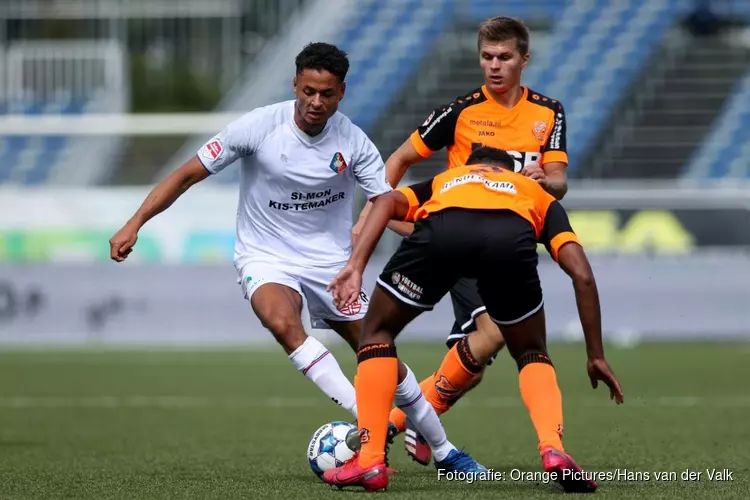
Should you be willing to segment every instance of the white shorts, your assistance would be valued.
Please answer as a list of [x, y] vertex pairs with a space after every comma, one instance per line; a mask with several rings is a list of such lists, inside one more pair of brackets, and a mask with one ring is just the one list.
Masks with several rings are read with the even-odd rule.
[[334, 305], [332, 293], [325, 290], [344, 265], [328, 268], [307, 267], [291, 264], [255, 261], [247, 263], [238, 269], [239, 280], [245, 299], [250, 301], [253, 294], [260, 286], [266, 283], [275, 283], [287, 286], [298, 292], [306, 301], [312, 327], [316, 329], [331, 329], [325, 320], [329, 320], [345, 322], [363, 319], [368, 307], [369, 297], [363, 288], [358, 300], [341, 310]]

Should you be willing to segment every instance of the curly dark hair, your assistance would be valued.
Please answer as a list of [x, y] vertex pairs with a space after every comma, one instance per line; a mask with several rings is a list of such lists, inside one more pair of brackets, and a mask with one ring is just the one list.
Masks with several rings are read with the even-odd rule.
[[507, 168], [512, 171], [514, 170], [514, 159], [504, 150], [487, 146], [483, 146], [474, 150], [469, 156], [466, 161], [466, 166], [482, 164]]
[[325, 70], [337, 77], [343, 82], [345, 79], [349, 69], [349, 61], [346, 53], [334, 45], [322, 42], [314, 42], [305, 46], [295, 59], [296, 69], [298, 76], [304, 69]]

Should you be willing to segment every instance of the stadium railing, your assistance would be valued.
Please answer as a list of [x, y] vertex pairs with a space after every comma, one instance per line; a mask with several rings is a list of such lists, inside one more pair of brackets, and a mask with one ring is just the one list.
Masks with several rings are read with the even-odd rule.
[[[124, 113], [127, 109], [129, 100], [126, 79], [127, 72], [123, 50], [118, 43], [82, 40], [70, 41], [27, 41], [14, 43], [7, 49], [5, 71], [7, 85], [5, 95], [6, 115], [76, 115], [93, 112]], [[57, 179], [64, 183], [85, 183], [94, 182], [103, 176], [120, 146], [121, 140], [117, 136], [95, 139], [71, 141], [65, 132], [47, 135], [30, 130], [28, 135], [17, 134], [0, 136], [2, 154], [0, 164], [0, 182], [11, 182], [23, 184], [40, 184]]]

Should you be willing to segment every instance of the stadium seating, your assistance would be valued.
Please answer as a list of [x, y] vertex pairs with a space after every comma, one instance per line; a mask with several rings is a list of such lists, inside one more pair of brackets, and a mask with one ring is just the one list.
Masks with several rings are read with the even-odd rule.
[[750, 178], [750, 167], [747, 160], [750, 155], [750, 71], [737, 84], [736, 89], [731, 98], [724, 105], [719, 116], [697, 152], [690, 161], [684, 171], [683, 176], [689, 179]]
[[[612, 109], [671, 24], [676, 11], [671, 0], [604, 2], [550, 0], [546, 2], [526, 2], [515, 0], [503, 3], [499, 10], [497, 3], [486, 0], [475, 0], [469, 3], [468, 11], [474, 22], [500, 13], [525, 18], [543, 10], [559, 19], [554, 28], [552, 50], [543, 53], [527, 71], [525, 81], [532, 88], [563, 101], [568, 114], [570, 155], [573, 168], [591, 145], [597, 130], [606, 123]], [[351, 54], [353, 71], [349, 80], [348, 95], [341, 109], [367, 131], [381, 118], [383, 110], [413, 77], [419, 62], [429, 51], [430, 41], [439, 36], [451, 14], [452, 3], [441, 1], [415, 15], [422, 0], [390, 0], [369, 5], [359, 21], [342, 38], [342, 46]], [[399, 19], [399, 23], [390, 23], [394, 17]]]
[[[390, 101], [409, 79], [421, 59], [429, 52], [431, 43], [445, 28], [451, 18], [452, 0], [361, 0], [336, 44], [349, 55], [351, 68], [347, 81], [347, 95], [341, 106], [341, 111], [347, 114], [359, 126], [366, 130], [373, 125]], [[223, 183], [236, 182], [239, 176], [238, 169], [230, 169], [217, 175], [216, 181]]]
[[364, 130], [369, 129], [380, 116], [381, 112], [410, 79], [422, 58], [429, 53], [433, 40], [440, 35], [450, 21], [454, 2], [447, 0], [382, 0], [370, 3], [366, 13], [362, 13], [357, 20], [343, 36], [339, 44], [349, 54], [352, 68], [347, 85], [347, 98], [342, 104], [342, 112], [346, 113]]
[[660, 42], [674, 20], [674, 3], [669, 0], [646, 1], [630, 0], [619, 2], [574, 2], [563, 13], [549, 45], [552, 49], [542, 55], [542, 60], [531, 66], [524, 77], [530, 88], [559, 99], [565, 106], [568, 123], [568, 141], [571, 169], [579, 164], [595, 139], [597, 131], [606, 124], [614, 107], [636, 78], [640, 69]]
[[[568, 144], [572, 170], [581, 163], [594, 144], [598, 133], [611, 120], [614, 108], [636, 81], [639, 72], [673, 23], [696, 7], [698, 2], [675, 0], [622, 0], [615, 2], [594, 0], [473, 0], [459, 2], [451, 0], [360, 0], [334, 41], [350, 55], [351, 66], [346, 97], [340, 108], [369, 134], [401, 93], [414, 84], [420, 62], [433, 55], [435, 41], [456, 23], [474, 23], [500, 13], [529, 20], [542, 19], [552, 22], [550, 50], [535, 52], [532, 65], [526, 70], [524, 80], [527, 86], [564, 102], [568, 120]], [[71, 150], [77, 148], [81, 141], [63, 137], [0, 137], [0, 182], [35, 184], [57, 181], [74, 171]], [[53, 102], [16, 102], [0, 106], [0, 114], [20, 112], [30, 114], [60, 113], [72, 114], [89, 112], [90, 103], [62, 98]], [[745, 171], [742, 166], [728, 167], [725, 158], [707, 160], [707, 155], [719, 152], [715, 145], [706, 144], [697, 155], [705, 165], [722, 163], [723, 167], [687, 166], [684, 172], [688, 177], [734, 175]], [[750, 21], [750, 0], [721, 0], [710, 4], [715, 13]], [[735, 110], [724, 114], [706, 140], [710, 143], [717, 134], [741, 134], [745, 121]], [[230, 169], [216, 177], [217, 182], [237, 182], [238, 169]], [[747, 105], [745, 93], [740, 89], [735, 97]]]
[[499, 2], [498, 0], [470, 0], [467, 14], [474, 22], [500, 15], [506, 15], [518, 17], [528, 22], [540, 18], [547, 20], [554, 20], [559, 18], [565, 9], [567, 4], [572, 3], [568, 0], [507, 0]]
[[[69, 140], [63, 136], [9, 136], [0, 138], [0, 183], [26, 184], [31, 185], [42, 184], [50, 180], [50, 174], [54, 169]], [[9, 103], [3, 111], [8, 114], [27, 114], [32, 115], [55, 114], [79, 114], [85, 111], [87, 102], [62, 97], [56, 101], [42, 102], [32, 99], [25, 101], [16, 101]]]
[[[347, 93], [340, 110], [354, 119], [357, 124], [361, 126], [370, 119], [377, 118], [377, 109], [374, 105], [374, 100], [387, 100], [388, 96], [375, 88], [374, 96], [362, 92], [373, 92], [372, 83], [383, 85], [383, 75], [377, 76], [375, 69], [378, 65], [380, 56], [390, 64], [397, 63], [400, 53], [394, 56], [393, 52], [398, 49], [388, 45], [402, 32], [407, 33], [413, 21], [412, 16], [421, 0], [361, 0], [352, 12], [348, 22], [341, 32], [338, 40], [331, 40], [348, 53], [350, 61], [350, 70], [347, 80]], [[239, 179], [239, 169], [225, 169], [208, 182], [227, 183], [236, 183]], [[419, 40], [404, 35], [405, 43], [412, 43]]]
[[[635, 81], [641, 69], [678, 17], [686, 15], [695, 5], [690, 2], [671, 0], [605, 2], [581, 0], [509, 0], [499, 3], [494, 0], [473, 0], [463, 3], [440, 0], [363, 0], [337, 43], [349, 53], [352, 68], [348, 81], [347, 95], [341, 109], [367, 132], [371, 131], [389, 105], [414, 79], [420, 61], [429, 54], [434, 41], [448, 28], [453, 19], [468, 20], [472, 23], [500, 14], [530, 19], [543, 18], [554, 21], [549, 50], [535, 54], [534, 63], [527, 69], [524, 79], [526, 84], [537, 91], [553, 96], [564, 103], [568, 120], [568, 145], [572, 170], [582, 161], [596, 139], [597, 132], [611, 119], [614, 108]], [[750, 18], [750, 1], [729, 0], [711, 4], [717, 14]], [[229, 172], [220, 180], [231, 182], [236, 180], [237, 172]]]
[[352, 73], [349, 78], [347, 99], [342, 105], [342, 111], [346, 113], [364, 130], [368, 130], [374, 125], [393, 98], [412, 80], [422, 58], [428, 55], [435, 39], [441, 35], [457, 16], [468, 17], [473, 23], [500, 14], [527, 18], [542, 15], [553, 19], [565, 9], [566, 2], [562, 0], [546, 0], [538, 1], [510, 0], [499, 5], [495, 0], [475, 0], [468, 2], [467, 11], [461, 11], [457, 3], [447, 0], [387, 0], [380, 2], [370, 2], [356, 14], [349, 28], [343, 35], [339, 44], [349, 53], [352, 65]]

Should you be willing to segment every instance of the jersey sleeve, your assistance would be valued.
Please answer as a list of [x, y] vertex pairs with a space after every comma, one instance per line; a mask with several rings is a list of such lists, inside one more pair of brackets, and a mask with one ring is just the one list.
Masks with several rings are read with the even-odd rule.
[[434, 109], [421, 126], [416, 129], [410, 137], [410, 141], [420, 156], [427, 158], [437, 151], [452, 144], [454, 140], [457, 121], [460, 111], [456, 109], [455, 104], [451, 103], [450, 105]]
[[408, 186], [401, 187], [397, 190], [405, 195], [409, 204], [409, 209], [404, 221], [413, 221], [417, 210], [432, 197], [432, 190], [433, 178], [426, 181]]
[[565, 113], [562, 103], [558, 102], [555, 103], [553, 110], [554, 112], [554, 123], [551, 131], [542, 149], [542, 163], [562, 162], [568, 164], [567, 146], [566, 142], [567, 128]]
[[260, 146], [268, 126], [264, 119], [265, 113], [261, 107], [248, 113], [226, 126], [216, 135], [209, 140], [199, 149], [197, 156], [205, 168], [212, 174], [216, 174], [240, 158], [254, 153]]
[[568, 243], [572, 243], [581, 244], [570, 224], [568, 216], [562, 205], [555, 199], [549, 206], [546, 213], [543, 229], [540, 234], [540, 243], [544, 244], [553, 259], [557, 262], [559, 249], [564, 245]]
[[356, 180], [365, 193], [368, 200], [372, 201], [376, 197], [393, 190], [387, 180], [385, 166], [380, 153], [371, 140], [361, 131], [361, 143], [358, 154], [354, 161], [353, 169]]

